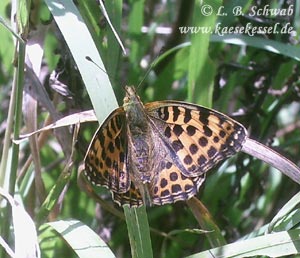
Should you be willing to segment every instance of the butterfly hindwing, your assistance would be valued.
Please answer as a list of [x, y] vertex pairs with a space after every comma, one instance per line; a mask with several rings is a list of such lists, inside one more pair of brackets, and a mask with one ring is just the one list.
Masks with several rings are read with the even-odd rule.
[[129, 204], [129, 206], [141, 206], [143, 203], [142, 197], [138, 189], [137, 190], [132, 182], [131, 183], [129, 190], [127, 192], [123, 193], [112, 192], [113, 200], [120, 205]]
[[182, 174], [178, 167], [174, 163], [170, 161], [162, 160], [161, 163], [161, 170], [156, 174], [156, 178], [153, 185], [151, 186], [151, 190], [153, 198], [153, 203], [156, 205], [161, 205], [169, 203], [173, 203], [177, 201], [183, 201], [189, 199], [196, 194], [199, 188], [205, 179], [205, 174], [193, 178], [189, 178]]
[[[166, 163], [164, 160], [160, 162], [161, 170], [157, 170], [154, 177], [155, 177], [152, 184], [148, 185], [152, 200], [151, 204], [162, 205], [172, 203], [179, 201], [184, 201], [189, 199], [196, 194], [199, 188], [205, 180], [205, 174], [193, 178], [189, 178], [183, 175], [177, 167], [173, 163], [168, 161]], [[143, 204], [143, 200], [141, 195], [138, 189], [137, 190], [132, 182], [129, 191], [124, 193], [120, 193], [112, 192], [114, 201], [121, 205], [128, 204], [131, 206], [139, 206]]]

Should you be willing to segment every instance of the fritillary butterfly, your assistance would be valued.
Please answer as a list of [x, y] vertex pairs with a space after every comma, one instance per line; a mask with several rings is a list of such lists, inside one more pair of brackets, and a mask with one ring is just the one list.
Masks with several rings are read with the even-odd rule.
[[120, 205], [127, 204], [131, 206], [150, 205], [160, 205], [188, 199], [195, 195], [205, 179], [205, 173], [220, 161], [237, 153], [241, 148], [247, 136], [247, 131], [242, 125], [225, 115], [213, 110], [200, 106], [178, 101], [160, 101], [143, 104], [133, 87], [126, 86], [126, 95], [123, 106], [113, 111], [97, 131], [90, 145], [85, 158], [85, 173], [88, 179], [95, 185], [105, 186], [111, 190], [114, 201]]

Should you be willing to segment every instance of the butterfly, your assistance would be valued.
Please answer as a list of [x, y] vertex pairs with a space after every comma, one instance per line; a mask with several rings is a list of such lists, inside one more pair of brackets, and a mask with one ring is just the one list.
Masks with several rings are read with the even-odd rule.
[[240, 151], [247, 136], [247, 132], [244, 126], [222, 113], [197, 105], [179, 101], [161, 101], [151, 102], [144, 105], [137, 94], [135, 88], [131, 86], [125, 86], [126, 94], [123, 106], [116, 109], [110, 114], [94, 135], [85, 157], [85, 174], [88, 180], [94, 185], [107, 187], [112, 193], [113, 200], [120, 205], [128, 204], [132, 206], [150, 205], [161, 205], [189, 199], [195, 195], [205, 179], [206, 172], [219, 162], [235, 154]]

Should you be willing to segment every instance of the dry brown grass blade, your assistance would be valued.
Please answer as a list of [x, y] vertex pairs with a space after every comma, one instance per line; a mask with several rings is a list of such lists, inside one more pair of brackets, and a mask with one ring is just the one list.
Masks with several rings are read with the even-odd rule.
[[203, 230], [208, 231], [206, 234], [207, 238], [211, 245], [211, 247], [218, 247], [226, 244], [226, 242], [219, 228], [214, 221], [211, 215], [202, 202], [195, 197], [190, 198], [192, 199], [187, 200], [187, 204], [191, 210], [194, 216]]
[[86, 122], [93, 122], [97, 121], [97, 119], [93, 110], [86, 110], [88, 111], [84, 111], [72, 114], [64, 117], [40, 129], [31, 132], [31, 133], [20, 135], [20, 139], [18, 140], [14, 140], [15, 143], [20, 143], [23, 139], [31, 136], [38, 133], [58, 128]]
[[[43, 202], [46, 196], [46, 192], [44, 184], [41, 175], [41, 165], [40, 160], [38, 139], [37, 135], [32, 135], [29, 139], [30, 146], [31, 152], [31, 156], [34, 163], [35, 179], [35, 185], [37, 193], [36, 197], [38, 198], [39, 204]], [[24, 100], [24, 118], [26, 127], [29, 131], [33, 131], [37, 129], [37, 101], [30, 96], [31, 95], [26, 94]]]
[[298, 167], [292, 162], [283, 156], [272, 149], [252, 139], [248, 138], [244, 144], [242, 148], [242, 151], [255, 157], [259, 159], [264, 161], [273, 167], [279, 170], [290, 178], [297, 183], [300, 184], [300, 168]]

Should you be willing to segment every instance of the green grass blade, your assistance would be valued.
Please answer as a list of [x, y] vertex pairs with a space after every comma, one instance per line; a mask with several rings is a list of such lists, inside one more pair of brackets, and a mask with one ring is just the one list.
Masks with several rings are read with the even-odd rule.
[[17, 34], [5, 20], [0, 16], [0, 24], [1, 24], [13, 35], [17, 38], [20, 43], [25, 44], [24, 40]]
[[300, 235], [300, 229], [296, 229], [294, 230], [286, 231], [278, 233], [270, 234], [242, 241], [237, 242], [213, 249], [186, 257], [187, 258], [203, 258], [212, 257], [219, 258], [223, 257], [230, 258], [230, 257], [239, 258], [248, 257], [258, 255], [264, 255], [270, 257], [277, 257], [295, 254], [299, 253]]
[[[215, 66], [210, 59], [208, 51], [209, 47], [210, 35], [209, 33], [198, 33], [200, 32], [191, 34], [191, 42], [189, 59], [188, 90], [188, 101], [210, 107], [212, 106], [212, 98], [214, 81], [215, 71]], [[195, 1], [195, 4], [193, 18], [193, 23], [192, 23], [195, 28], [205, 28], [203, 27], [212, 28], [215, 26], [216, 18], [216, 13], [206, 16], [200, 14], [201, 7], [205, 5], [200, 1]], [[213, 10], [217, 10], [221, 4], [221, 1], [209, 1], [209, 4], [212, 6]]]
[[152, 258], [153, 256], [150, 235], [150, 231], [147, 216], [145, 205], [138, 208], [130, 208], [128, 205], [123, 206], [127, 225], [130, 242], [131, 245], [132, 257], [137, 258]]
[[[65, 1], [59, 0], [53, 1], [47, 0], [45, 1], [57, 24], [72, 54], [86, 87], [91, 100], [99, 122], [103, 121], [113, 109], [117, 108], [117, 103], [107, 74], [103, 70], [105, 70], [104, 65], [98, 52], [94, 42], [81, 16], [73, 2], [69, 0]], [[91, 62], [86, 59], [87, 56], [91, 58], [97, 65]], [[101, 67], [102, 70], [98, 69]]]
[[62, 220], [61, 221], [51, 222], [47, 224], [59, 233], [62, 238], [68, 243], [80, 258], [89, 258], [91, 257], [96, 258], [100, 258], [104, 257], [109, 258], [114, 258], [115, 256], [110, 249], [106, 243], [93, 231], [88, 227], [81, 222], [77, 220], [70, 220], [66, 221]]
[[222, 35], [224, 36], [216, 35], [212, 35], [211, 37], [211, 41], [214, 42], [223, 42], [228, 44], [232, 44], [242, 46], [246, 46], [253, 47], [265, 50], [269, 52], [275, 53], [278, 54], [300, 61], [300, 50], [299, 46], [294, 46], [274, 40], [266, 39], [260, 37], [241, 35], [232, 35], [228, 34], [230, 35]]
[[276, 224], [278, 222], [285, 217], [294, 209], [299, 205], [300, 199], [300, 192], [299, 192], [291, 198], [279, 211], [272, 220], [269, 225], [268, 231], [271, 232]]

